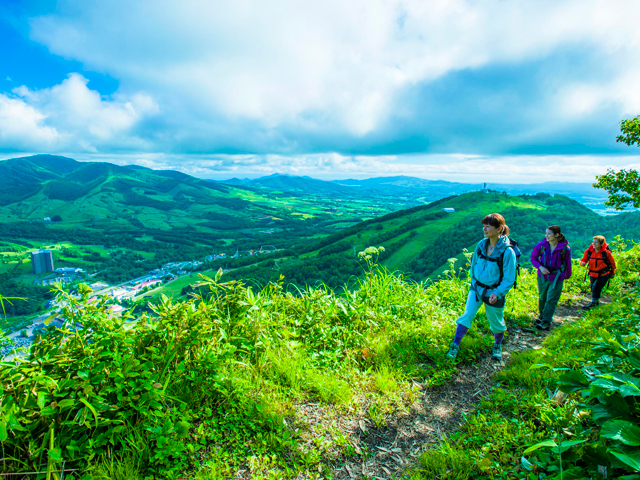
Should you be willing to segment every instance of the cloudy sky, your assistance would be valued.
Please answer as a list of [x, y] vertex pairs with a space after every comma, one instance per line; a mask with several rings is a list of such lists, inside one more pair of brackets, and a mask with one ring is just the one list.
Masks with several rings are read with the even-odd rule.
[[640, 149], [614, 142], [622, 119], [640, 115], [640, 3], [636, 0], [467, 0], [248, 0], [58, 1], [2, 0], [0, 7], [0, 159], [35, 153], [56, 153], [78, 159], [178, 169], [205, 178], [254, 177], [278, 172], [326, 178], [360, 178], [387, 175], [408, 175], [457, 181], [524, 183], [553, 180], [590, 182], [607, 168], [640, 167]]

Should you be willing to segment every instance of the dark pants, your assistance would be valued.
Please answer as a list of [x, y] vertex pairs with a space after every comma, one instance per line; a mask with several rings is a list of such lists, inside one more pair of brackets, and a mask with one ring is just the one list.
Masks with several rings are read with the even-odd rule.
[[600, 297], [603, 289], [611, 277], [610, 278], [610, 274], [609, 274], [598, 277], [590, 277], [590, 281], [592, 301], [598, 302]]
[[562, 293], [563, 284], [563, 280], [558, 280], [555, 285], [553, 281], [546, 281], [543, 276], [538, 277], [539, 301], [539, 308], [540, 320], [544, 323], [551, 323], [558, 303]]

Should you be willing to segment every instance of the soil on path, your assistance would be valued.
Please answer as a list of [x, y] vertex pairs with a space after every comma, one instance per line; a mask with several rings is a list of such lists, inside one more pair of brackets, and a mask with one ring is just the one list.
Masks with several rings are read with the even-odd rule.
[[481, 398], [490, 393], [494, 383], [491, 378], [495, 372], [501, 370], [514, 352], [539, 348], [546, 337], [553, 329], [567, 323], [571, 323], [584, 314], [580, 306], [587, 302], [581, 302], [580, 305], [561, 305], [557, 308], [552, 329], [545, 331], [538, 331], [533, 328], [510, 329], [510, 335], [503, 345], [503, 361], [495, 362], [488, 354], [474, 364], [458, 365], [458, 372], [448, 385], [435, 389], [421, 390], [421, 397], [406, 414], [395, 416], [386, 427], [378, 429], [365, 418], [352, 419], [340, 427], [354, 437], [359, 437], [362, 446], [367, 448], [368, 456], [353, 456], [331, 465], [336, 480], [371, 478], [386, 479], [397, 478], [406, 468], [415, 464], [420, 454], [442, 440], [444, 434], [452, 433], [459, 428], [463, 420], [463, 414], [471, 413]]

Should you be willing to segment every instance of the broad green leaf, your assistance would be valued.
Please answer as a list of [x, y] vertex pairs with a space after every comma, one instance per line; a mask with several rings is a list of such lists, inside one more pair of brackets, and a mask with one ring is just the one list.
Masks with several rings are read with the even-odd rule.
[[613, 391], [618, 390], [621, 385], [619, 381], [613, 379], [609, 376], [608, 378], [604, 376], [600, 376], [596, 380], [591, 383], [592, 387], [596, 386], [604, 390]]
[[78, 399], [91, 411], [94, 417], [96, 425], [96, 429], [98, 426], [98, 415], [94, 407], [88, 402], [84, 399], [82, 398]]
[[53, 448], [48, 451], [48, 458], [52, 461], [58, 463], [62, 461], [62, 457], [61, 452], [59, 448]]
[[8, 437], [6, 426], [4, 419], [0, 419], [0, 442], [4, 442]]
[[71, 406], [73, 406], [75, 403], [76, 402], [72, 399], [67, 398], [58, 402], [58, 407], [61, 409]]
[[635, 446], [640, 446], [640, 427], [637, 426], [630, 422], [622, 420], [610, 420], [603, 425], [600, 434], [601, 438], [602, 437], [620, 441], [626, 445]]
[[191, 428], [191, 424], [183, 420], [179, 422], [176, 426], [176, 432], [178, 436], [178, 437], [182, 438], [187, 436], [190, 428]]
[[527, 460], [523, 455], [521, 458], [521, 463], [523, 467], [527, 470], [531, 471], [533, 468], [533, 464]]
[[37, 403], [38, 405], [41, 410], [45, 407], [46, 401], [46, 393], [42, 391], [38, 391], [37, 394]]
[[526, 455], [540, 448], [547, 447], [556, 447], [557, 445], [556, 441], [550, 440], [546, 440], [544, 441], [536, 444], [526, 449], [523, 453]]
[[570, 370], [563, 374], [559, 378], [558, 385], [560, 386], [561, 390], [567, 393], [578, 390], [583, 389], [589, 386], [589, 382], [586, 376], [582, 371], [576, 370]]
[[565, 441], [561, 442], [559, 446], [552, 448], [551, 451], [555, 453], [563, 453], [568, 450], [573, 446], [579, 444], [583, 443], [587, 440], [580, 440], [578, 441]]
[[634, 385], [628, 385], [628, 384], [620, 387], [620, 393], [623, 397], [632, 396], [640, 396], [640, 389]]
[[582, 468], [578, 467], [573, 467], [563, 471], [561, 476], [555, 477], [562, 480], [588, 480], [590, 477], [587, 476], [587, 472], [585, 472]]
[[610, 450], [609, 452], [619, 460], [625, 464], [629, 466], [635, 471], [640, 471], [640, 463], [637, 459], [633, 458], [626, 453], [620, 451]]

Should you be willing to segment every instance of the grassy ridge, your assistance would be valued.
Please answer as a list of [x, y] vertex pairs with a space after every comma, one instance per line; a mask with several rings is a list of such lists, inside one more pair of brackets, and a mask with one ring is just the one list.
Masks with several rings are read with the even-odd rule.
[[[337, 294], [327, 289], [308, 289], [295, 296], [285, 292], [282, 284], [270, 284], [260, 291], [218, 278], [202, 280], [209, 292], [205, 297], [176, 303], [166, 299], [155, 313], [134, 323], [109, 316], [103, 304], [87, 304], [88, 290], [81, 310], [71, 301], [66, 316], [83, 324], [80, 330], [70, 327], [41, 340], [29, 353], [33, 362], [1, 365], [0, 373], [4, 396], [0, 412], [0, 436], [6, 460], [5, 471], [54, 468], [64, 462], [86, 472], [86, 478], [136, 479], [145, 477], [218, 479], [234, 477], [239, 469], [250, 469], [254, 478], [330, 478], [328, 464], [353, 455], [368, 455], [352, 437], [327, 425], [311, 425], [298, 415], [297, 405], [310, 401], [344, 415], [365, 415], [378, 428], [417, 400], [416, 380], [427, 387], [446, 384], [455, 370], [443, 357], [454, 330], [454, 320], [463, 310], [468, 284], [453, 269], [448, 279], [429, 286], [411, 283], [370, 263], [358, 289]], [[630, 301], [591, 313], [584, 322], [557, 329], [543, 350], [520, 354], [500, 377], [504, 387], [482, 401], [480, 410], [459, 435], [423, 457], [420, 469], [407, 473], [415, 478], [512, 478], [539, 472], [553, 474], [554, 456], [544, 457], [544, 448], [527, 457], [533, 471], [524, 471], [518, 462], [526, 447], [566, 429], [569, 435], [583, 435], [573, 415], [576, 398], [561, 402], [547, 392], [559, 375], [548, 369], [578, 367], [589, 358], [589, 348], [575, 342], [597, 338], [597, 326], [613, 327], [612, 317], [630, 315]], [[536, 313], [535, 274], [523, 272], [518, 290], [509, 296], [506, 312], [508, 325], [529, 324]], [[462, 345], [460, 361], [471, 362], [490, 349], [492, 338], [482, 313]], [[616, 280], [616, 288], [638, 279], [639, 246], [620, 263], [627, 274]], [[567, 294], [575, 294], [585, 287], [576, 277], [567, 286]]]
[[[443, 356], [454, 330], [454, 320], [463, 310], [468, 286], [465, 279], [459, 279], [453, 270], [450, 278], [431, 286], [411, 283], [371, 264], [358, 289], [337, 294], [327, 289], [308, 289], [295, 296], [285, 291], [281, 283], [270, 284], [259, 292], [235, 282], [221, 283], [221, 278], [203, 279], [209, 295], [176, 304], [166, 299], [153, 315], [132, 323], [109, 316], [103, 304], [87, 304], [88, 290], [81, 310], [71, 303], [65, 315], [84, 326], [56, 332], [35, 345], [30, 354], [35, 363], [4, 364], [0, 370], [6, 400], [1, 407], [7, 433], [2, 442], [10, 471], [74, 465], [97, 478], [141, 478], [150, 474], [171, 479], [193, 468], [203, 478], [225, 478], [250, 465], [256, 478], [294, 478], [298, 475], [328, 475], [327, 463], [348, 455], [367, 455], [367, 451], [356, 452], [356, 440], [336, 431], [316, 429], [298, 418], [296, 404], [309, 400], [344, 413], [360, 412], [381, 428], [390, 416], [408, 408], [417, 398], [414, 383], [417, 379], [426, 386], [446, 385], [455, 369]], [[535, 313], [535, 275], [524, 272], [519, 290], [507, 301], [508, 323], [528, 324]], [[472, 362], [492, 345], [484, 314], [462, 344], [461, 361]], [[306, 439], [312, 428], [325, 441], [309, 444]]]

